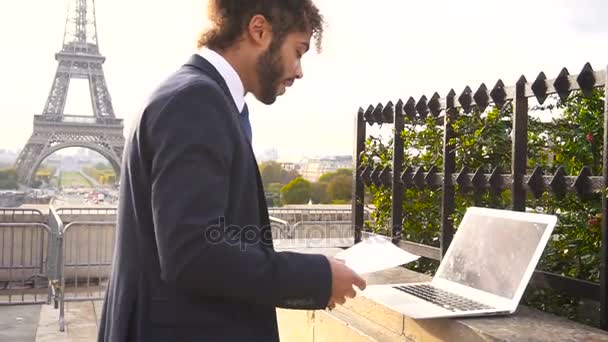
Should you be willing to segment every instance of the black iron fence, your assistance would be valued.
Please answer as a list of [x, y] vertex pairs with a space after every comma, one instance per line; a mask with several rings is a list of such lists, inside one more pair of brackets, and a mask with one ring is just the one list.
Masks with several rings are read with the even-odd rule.
[[[417, 101], [410, 97], [405, 103], [401, 100], [395, 103], [380, 104], [359, 110], [356, 117], [355, 148], [355, 162], [353, 186], [353, 224], [356, 230], [356, 242], [361, 240], [364, 224], [364, 191], [366, 185], [384, 186], [391, 189], [391, 230], [393, 242], [406, 250], [430, 259], [440, 260], [451, 242], [454, 234], [453, 214], [455, 210], [456, 188], [460, 191], [478, 194], [488, 192], [499, 197], [504, 190], [511, 190], [512, 211], [525, 211], [528, 192], [537, 197], [547, 193], [560, 197], [567, 193], [575, 193], [582, 196], [599, 191], [604, 193], [608, 186], [608, 101], [605, 101], [603, 155], [603, 176], [592, 175], [590, 167], [584, 167], [577, 176], [567, 176], [563, 168], [558, 168], [555, 174], [545, 175], [540, 167], [528, 170], [528, 147], [529, 99], [536, 98], [541, 105], [550, 95], [556, 94], [564, 101], [574, 91], [579, 91], [585, 96], [589, 96], [595, 88], [608, 88], [608, 70], [595, 71], [587, 63], [578, 75], [570, 75], [565, 67], [555, 79], [548, 79], [543, 72], [530, 84], [523, 75], [514, 86], [506, 86], [500, 79], [492, 89], [483, 84], [474, 92], [468, 85], [459, 96], [453, 89], [443, 98], [437, 92], [429, 98], [423, 96]], [[484, 172], [482, 167], [476, 170], [462, 169], [457, 171], [454, 144], [455, 133], [453, 124], [460, 113], [469, 113], [473, 110], [485, 111], [492, 104], [500, 109], [513, 104], [511, 171], [507, 174], [497, 168], [491, 173]], [[438, 189], [442, 192], [440, 248], [410, 242], [402, 239], [404, 214], [402, 205], [405, 189]], [[608, 331], [608, 215], [602, 215], [601, 232], [601, 266], [599, 283], [590, 282], [541, 271], [535, 271], [532, 282], [536, 286], [558, 290], [575, 297], [600, 301], [600, 326]], [[444, 126], [442, 169], [433, 167], [428, 170], [414, 165], [404, 167], [404, 143], [401, 133], [405, 127], [406, 116], [410, 121], [423, 121], [430, 115]], [[367, 133], [367, 126], [390, 124], [393, 128], [392, 166], [381, 166], [363, 162]], [[608, 204], [605, 194], [602, 198], [602, 213], [607, 213]]]

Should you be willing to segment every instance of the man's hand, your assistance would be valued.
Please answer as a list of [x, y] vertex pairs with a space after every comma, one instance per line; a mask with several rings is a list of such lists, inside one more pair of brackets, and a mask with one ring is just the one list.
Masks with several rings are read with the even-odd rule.
[[366, 281], [344, 264], [344, 261], [334, 258], [328, 258], [330, 265], [332, 276], [332, 292], [328, 306], [329, 309], [333, 309], [336, 304], [344, 304], [347, 298], [353, 298], [357, 295], [353, 285], [357, 286], [360, 290], [364, 290], [366, 286]]

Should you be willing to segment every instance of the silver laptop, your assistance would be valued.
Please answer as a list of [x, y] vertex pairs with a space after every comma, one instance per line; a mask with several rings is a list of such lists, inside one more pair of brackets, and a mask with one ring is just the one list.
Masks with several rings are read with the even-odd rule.
[[416, 283], [381, 285], [370, 285], [360, 294], [385, 306], [412, 318], [421, 319], [448, 317], [499, 315], [514, 313], [556, 224], [557, 216], [472, 207], [467, 211], [432, 281], [423, 283]]

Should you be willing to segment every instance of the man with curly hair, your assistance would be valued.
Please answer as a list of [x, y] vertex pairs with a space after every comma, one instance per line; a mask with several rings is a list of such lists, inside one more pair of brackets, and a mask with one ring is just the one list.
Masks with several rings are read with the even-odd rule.
[[208, 14], [213, 26], [200, 36], [198, 53], [157, 88], [147, 101], [128, 137], [123, 159], [116, 243], [112, 270], [103, 307], [98, 340], [111, 342], [142, 341], [275, 341], [279, 339], [275, 308], [315, 310], [341, 304], [356, 294], [354, 286], [364, 290], [365, 281], [341, 262], [321, 255], [274, 251], [261, 176], [251, 146], [252, 135], [245, 95], [250, 92], [262, 103], [271, 104], [302, 76], [301, 57], [308, 51], [312, 38], [320, 50], [324, 21], [312, 0], [209, 0]]

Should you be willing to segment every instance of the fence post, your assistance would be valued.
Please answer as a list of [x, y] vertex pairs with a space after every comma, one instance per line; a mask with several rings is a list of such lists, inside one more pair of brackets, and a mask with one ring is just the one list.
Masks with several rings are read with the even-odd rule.
[[528, 117], [528, 99], [525, 94], [527, 82], [525, 77], [521, 76], [516, 85], [516, 91], [514, 99], [515, 105], [513, 117], [512, 167], [512, 175], [513, 179], [512, 190], [512, 200], [513, 210], [518, 211], [525, 211], [526, 199], [526, 191], [524, 187], [524, 177], [526, 173], [527, 163], [527, 139]]
[[64, 231], [60, 230], [58, 237], [58, 256], [57, 260], [58, 268], [58, 279], [59, 287], [58, 291], [59, 297], [59, 330], [64, 333], [65, 329], [65, 287], [64, 264]]
[[608, 245], [608, 194], [606, 190], [608, 187], [608, 66], [606, 70], [604, 90], [605, 90], [604, 99], [605, 110], [604, 115], [603, 157], [603, 188], [601, 192], [602, 194], [602, 226], [601, 249], [600, 287], [600, 327], [605, 330], [608, 330]]
[[364, 188], [361, 176], [359, 170], [362, 164], [361, 159], [361, 155], [365, 148], [366, 128], [364, 118], [364, 112], [362, 108], [360, 108], [355, 118], [355, 137], [354, 156], [353, 179], [352, 202], [352, 221], [355, 232], [355, 244], [361, 241], [363, 225], [363, 218], [364, 214], [363, 210], [364, 196]]
[[392, 241], [395, 243], [401, 240], [403, 225], [403, 205], [404, 189], [400, 178], [402, 173], [404, 150], [404, 143], [401, 135], [404, 129], [404, 121], [403, 104], [400, 100], [395, 108], [394, 117], [394, 141], [392, 173], [392, 202], [391, 219]]
[[63, 223], [55, 208], [51, 205], [49, 207], [48, 224], [51, 229], [51, 233], [49, 239], [49, 243], [47, 261], [47, 272], [49, 276], [56, 280], [59, 276], [58, 255], [58, 243], [59, 235], [63, 230]]
[[455, 192], [451, 174], [455, 173], [455, 156], [454, 145], [450, 142], [454, 135], [452, 121], [456, 114], [455, 101], [455, 93], [452, 89], [446, 98], [446, 108], [444, 116], [443, 167], [442, 201], [441, 216], [441, 233], [440, 237], [441, 257], [446, 253], [454, 235], [453, 223], [450, 217], [453, 213], [455, 208]]

